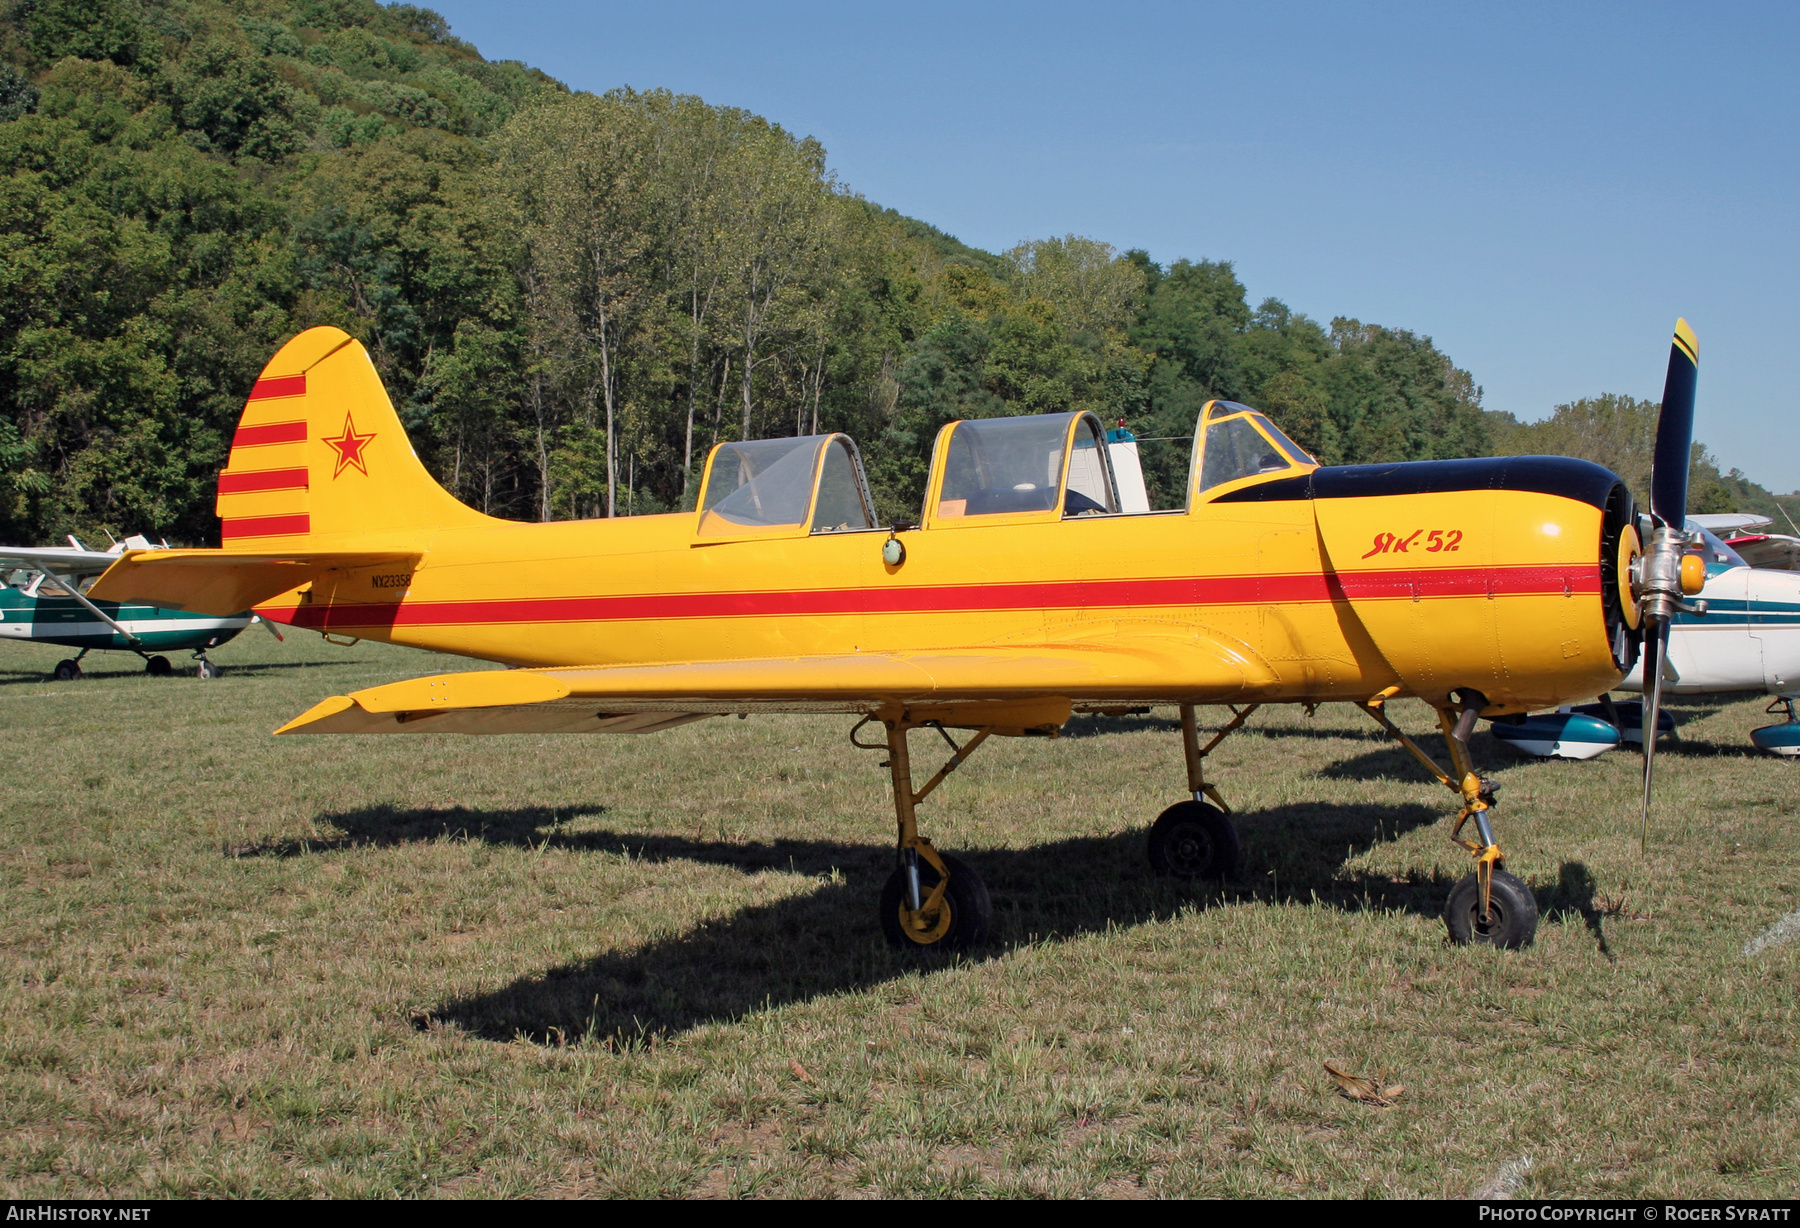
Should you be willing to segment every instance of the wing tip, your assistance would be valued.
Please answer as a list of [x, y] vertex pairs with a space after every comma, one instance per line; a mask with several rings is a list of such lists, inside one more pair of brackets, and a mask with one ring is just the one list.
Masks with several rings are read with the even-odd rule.
[[275, 736], [304, 732], [318, 732], [307, 728], [357, 706], [356, 701], [348, 696], [332, 696], [315, 704], [312, 708], [273, 731]]

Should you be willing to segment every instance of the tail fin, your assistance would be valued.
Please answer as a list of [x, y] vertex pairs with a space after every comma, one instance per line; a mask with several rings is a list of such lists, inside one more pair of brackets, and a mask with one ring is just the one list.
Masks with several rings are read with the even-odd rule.
[[235, 434], [226, 468], [220, 473], [216, 510], [222, 521], [222, 543], [226, 548], [278, 552], [350, 546], [359, 538], [392, 530], [439, 528], [480, 523], [488, 519], [455, 499], [433, 479], [417, 458], [364, 346], [339, 329], [319, 326], [299, 334], [277, 352], [256, 381]]

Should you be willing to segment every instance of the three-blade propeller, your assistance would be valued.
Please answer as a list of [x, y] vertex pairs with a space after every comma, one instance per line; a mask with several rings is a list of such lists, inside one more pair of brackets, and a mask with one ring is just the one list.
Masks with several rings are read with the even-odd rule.
[[1685, 319], [1679, 319], [1674, 332], [1654, 450], [1651, 483], [1651, 533], [1634, 578], [1643, 632], [1644, 701], [1642, 707], [1643, 790], [1640, 845], [1646, 848], [1657, 738], [1670, 629], [1676, 613], [1683, 609], [1682, 558], [1689, 539], [1685, 524], [1697, 376], [1698, 341]]

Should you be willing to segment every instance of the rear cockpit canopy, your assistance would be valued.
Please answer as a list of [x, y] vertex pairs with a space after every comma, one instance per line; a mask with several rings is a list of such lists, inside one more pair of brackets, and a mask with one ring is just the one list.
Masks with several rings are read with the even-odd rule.
[[708, 540], [734, 540], [868, 530], [876, 527], [873, 505], [856, 445], [845, 434], [833, 434], [719, 444], [709, 457], [701, 489], [697, 535]]
[[968, 420], [951, 423], [940, 434], [934, 454], [934, 490], [927, 494], [927, 523], [943, 526], [991, 517], [1034, 520], [1119, 513], [1120, 505], [1102, 426], [1094, 414], [1086, 412]]

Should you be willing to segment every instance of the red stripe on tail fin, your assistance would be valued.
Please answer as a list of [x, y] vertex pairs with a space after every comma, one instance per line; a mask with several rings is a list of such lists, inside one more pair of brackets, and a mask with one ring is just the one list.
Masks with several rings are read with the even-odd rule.
[[229, 518], [222, 520], [222, 541], [227, 542], [246, 538], [294, 535], [304, 535], [310, 533], [310, 516], [304, 513], [296, 515]]
[[302, 374], [282, 377], [263, 377], [256, 381], [247, 399], [253, 401], [267, 399], [303, 396], [306, 392], [306, 375]]
[[235, 494], [287, 490], [304, 490], [308, 488], [308, 470], [304, 468], [281, 469], [239, 472], [224, 471], [219, 474], [218, 494]]
[[241, 426], [235, 432], [232, 443], [233, 448], [304, 442], [307, 438], [308, 425], [305, 420], [297, 421]]

